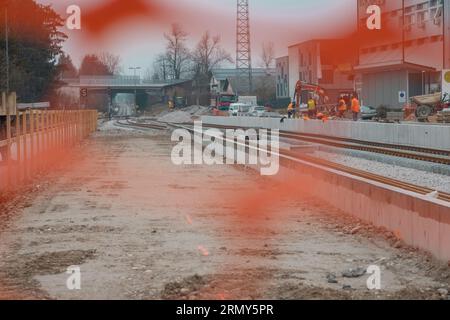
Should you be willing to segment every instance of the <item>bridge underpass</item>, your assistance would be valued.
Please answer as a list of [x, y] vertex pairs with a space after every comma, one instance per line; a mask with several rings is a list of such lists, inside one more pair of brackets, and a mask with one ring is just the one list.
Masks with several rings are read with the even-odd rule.
[[148, 82], [144, 81], [138, 76], [80, 76], [79, 78], [73, 79], [62, 79], [66, 84], [59, 90], [63, 93], [72, 96], [74, 100], [83, 108], [96, 107], [100, 104], [108, 111], [110, 107], [113, 108], [119, 95], [125, 94], [129, 96], [128, 100], [134, 101], [134, 96], [136, 96], [136, 105], [141, 109], [156, 103], [166, 103], [169, 99], [179, 96], [185, 97], [190, 101], [192, 90], [192, 80], [174, 80], [162, 82]]

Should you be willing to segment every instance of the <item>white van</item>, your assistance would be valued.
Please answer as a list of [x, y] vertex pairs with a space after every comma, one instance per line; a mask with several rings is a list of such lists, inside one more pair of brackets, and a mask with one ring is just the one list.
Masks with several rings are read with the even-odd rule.
[[232, 116], [236, 116], [247, 115], [249, 112], [251, 107], [249, 104], [239, 103], [234, 103], [230, 105], [229, 111], [229, 115]]

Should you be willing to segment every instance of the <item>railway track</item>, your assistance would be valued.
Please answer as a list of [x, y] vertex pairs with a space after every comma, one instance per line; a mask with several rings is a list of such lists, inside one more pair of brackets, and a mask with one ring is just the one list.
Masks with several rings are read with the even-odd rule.
[[[304, 162], [314, 165], [319, 165], [331, 169], [346, 173], [355, 176], [378, 182], [387, 185], [395, 187], [422, 195], [431, 195], [435, 198], [443, 201], [450, 202], [450, 193], [440, 192], [427, 187], [420, 186], [395, 179], [372, 173], [362, 170], [356, 169], [339, 164], [319, 158], [284, 149], [281, 149], [279, 153], [281, 159], [297, 163]], [[192, 132], [194, 128], [190, 126], [180, 125], [172, 125], [170, 126], [186, 129]], [[231, 127], [223, 127], [224, 129]]]
[[[356, 169], [339, 164], [319, 158], [297, 153], [287, 150], [281, 150], [279, 155], [289, 160], [300, 160], [343, 172], [356, 176], [388, 185], [423, 195], [429, 195], [437, 191], [427, 187], [420, 186], [395, 179], [390, 178], [358, 169]], [[450, 202], [450, 193], [438, 192], [435, 197], [440, 200]]]
[[[355, 150], [381, 154], [392, 156], [441, 164], [450, 165], [450, 150], [443, 150], [401, 145], [388, 144], [376, 142], [364, 141], [343, 138], [301, 133], [296, 133], [285, 131], [280, 131], [280, 137], [283, 138], [325, 145], [338, 148]], [[214, 127], [220, 129], [236, 129], [239, 127], [209, 125], [202, 125], [205, 127]]]
[[[434, 197], [440, 200], [450, 202], [450, 193], [441, 192], [437, 192], [431, 188], [420, 186], [369, 172], [349, 167], [319, 158], [303, 154], [297, 153], [293, 151], [282, 149], [279, 153], [282, 160], [297, 162], [305, 162], [314, 165], [319, 165], [331, 169], [350, 174], [359, 177], [385, 184], [422, 195], [428, 195], [435, 194]], [[127, 120], [127, 123], [120, 123], [121, 126], [144, 128], [149, 129], [166, 130], [170, 127], [181, 128], [186, 129], [192, 132], [194, 130], [193, 126], [159, 123], [156, 120], [155, 123], [137, 123]], [[219, 129], [236, 129], [236, 127], [222, 126], [204, 126], [205, 127], [215, 127]], [[279, 136], [286, 137], [297, 136], [297, 134], [282, 132]], [[382, 145], [383, 144], [375, 143], [374, 144]]]
[[130, 128], [134, 127], [146, 129], [164, 130], [168, 130], [168, 126], [165, 124], [158, 122], [160, 123], [141, 123], [133, 122], [129, 120], [126, 120], [126, 122], [118, 121], [115, 122], [115, 126], [116, 125], [120, 127], [128, 127]]

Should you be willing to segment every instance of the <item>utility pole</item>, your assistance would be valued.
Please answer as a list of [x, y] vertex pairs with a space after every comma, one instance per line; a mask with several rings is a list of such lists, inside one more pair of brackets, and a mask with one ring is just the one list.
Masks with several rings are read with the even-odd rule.
[[141, 69], [141, 67], [131, 67], [128, 69], [133, 70], [134, 74], [134, 84], [135, 88], [134, 89], [134, 106], [136, 109], [137, 103], [137, 79], [136, 75], [137, 71]]
[[450, 69], [450, 1], [443, 1], [442, 21], [443, 27], [443, 57], [444, 61], [443, 66], [444, 69]]
[[6, 93], [8, 94], [10, 90], [10, 70], [9, 51], [9, 39], [8, 20], [8, 10], [5, 4], [5, 48], [6, 68]]
[[252, 91], [252, 77], [251, 54], [250, 24], [249, 19], [249, 0], [237, 0], [237, 30], [236, 39], [237, 43], [236, 50], [236, 65], [239, 88], [241, 89], [241, 93], [250, 94]]
[[402, 61], [403, 65], [406, 61], [405, 60], [405, 40], [406, 42], [405, 30], [406, 26], [405, 25], [406, 20], [405, 17], [405, 0], [402, 0]]

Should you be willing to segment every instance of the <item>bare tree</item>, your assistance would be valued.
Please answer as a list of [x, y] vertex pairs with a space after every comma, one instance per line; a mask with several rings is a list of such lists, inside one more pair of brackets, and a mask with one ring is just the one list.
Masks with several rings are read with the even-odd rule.
[[119, 55], [115, 55], [111, 53], [107, 52], [104, 52], [99, 55], [99, 60], [107, 67], [110, 74], [115, 75], [120, 74], [122, 71], [121, 63], [121, 59]]
[[263, 43], [262, 45], [262, 49], [261, 58], [263, 65], [266, 69], [268, 69], [273, 66], [273, 64], [275, 60], [275, 51], [274, 44], [273, 42], [269, 42], [267, 43]]
[[206, 31], [197, 45], [192, 55], [192, 58], [194, 65], [195, 72], [201, 74], [206, 75], [210, 73], [213, 68], [218, 67], [221, 63], [226, 62], [232, 63], [233, 61], [230, 54], [223, 49], [220, 45], [221, 40], [219, 36], [211, 36], [209, 32], [210, 31]]
[[170, 33], [163, 35], [167, 41], [166, 52], [165, 57], [169, 66], [169, 70], [172, 78], [177, 80], [181, 78], [184, 72], [186, 72], [188, 67], [190, 58], [190, 54], [186, 44], [187, 37], [188, 35], [182, 28], [179, 24], [172, 24]]
[[192, 54], [193, 70], [195, 82], [195, 87], [197, 98], [197, 104], [199, 104], [200, 96], [208, 92], [212, 69], [217, 67], [224, 62], [233, 62], [231, 55], [222, 48], [220, 44], [221, 40], [219, 36], [211, 36], [207, 30], [201, 38]]
[[169, 78], [171, 72], [170, 68], [171, 66], [169, 63], [169, 59], [168, 59], [166, 54], [161, 54], [159, 55], [158, 55], [153, 63], [153, 70], [152, 79], [155, 80], [167, 81]]

